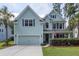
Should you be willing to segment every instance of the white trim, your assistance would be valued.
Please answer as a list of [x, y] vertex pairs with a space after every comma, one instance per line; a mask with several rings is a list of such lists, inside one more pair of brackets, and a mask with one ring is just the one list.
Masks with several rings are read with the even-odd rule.
[[54, 14], [55, 12], [57, 16], [58, 15], [62, 20], [52, 20], [54, 21], [58, 21], [59, 22], [60, 21], [65, 22], [67, 21], [63, 19], [65, 18], [62, 18], [61, 14], [58, 13], [54, 10], [50, 10], [52, 11], [48, 13], [44, 18], [45, 20], [47, 16], [48, 18], [49, 16], [53, 11]]
[[15, 34], [16, 36], [15, 31], [15, 21], [14, 24], [14, 44], [16, 44], [15, 40], [16, 42], [15, 38]]
[[43, 33], [72, 33], [72, 31], [64, 31], [62, 30], [58, 31], [60, 30], [56, 31], [51, 31], [53, 30], [49, 31], [43, 31]]
[[18, 34], [18, 36], [41, 36], [38, 34]]
[[18, 40], [18, 33], [17, 36], [17, 45], [19, 41]]
[[70, 34], [68, 34], [68, 38], [70, 38]]

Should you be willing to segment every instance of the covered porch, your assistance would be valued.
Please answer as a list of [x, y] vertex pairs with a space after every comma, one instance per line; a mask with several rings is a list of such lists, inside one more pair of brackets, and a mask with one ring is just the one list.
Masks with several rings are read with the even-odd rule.
[[61, 38], [72, 38], [73, 37], [72, 32], [73, 31], [67, 31], [63, 30], [65, 31], [61, 30], [63, 31], [44, 31], [43, 36], [43, 40], [44, 42], [49, 43], [50, 41], [50, 39]]

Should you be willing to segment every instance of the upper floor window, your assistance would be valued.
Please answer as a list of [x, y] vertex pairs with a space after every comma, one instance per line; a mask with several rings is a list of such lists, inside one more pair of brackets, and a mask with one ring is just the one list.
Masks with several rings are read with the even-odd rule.
[[32, 20], [29, 20], [29, 26], [30, 26], [34, 25], [32, 24]]
[[28, 20], [25, 20], [24, 23], [25, 26], [28, 26]]
[[22, 25], [25, 26], [35, 26], [35, 19], [23, 19], [22, 21]]
[[54, 18], [56, 18], [56, 15], [54, 15]]
[[60, 24], [60, 29], [62, 29], [62, 24]]
[[0, 32], [3, 32], [3, 29], [0, 29]]
[[56, 15], [50, 15], [51, 18], [56, 18]]
[[0, 31], [1, 33], [1, 28]]
[[3, 28], [2, 31], [3, 33]]
[[56, 24], [53, 24], [53, 29], [56, 29]]
[[49, 26], [49, 23], [46, 23], [46, 28], [50, 27]]

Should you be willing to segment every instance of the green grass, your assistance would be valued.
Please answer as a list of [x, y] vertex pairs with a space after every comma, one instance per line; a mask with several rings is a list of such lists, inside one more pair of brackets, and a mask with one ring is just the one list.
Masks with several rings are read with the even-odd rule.
[[43, 49], [43, 55], [46, 56], [79, 56], [79, 47], [55, 47], [51, 46], [53, 47], [45, 47], [41, 48]]
[[0, 42], [0, 49], [2, 49], [6, 47], [14, 45], [14, 41], [10, 41], [8, 42], [8, 46], [5, 46], [5, 42], [3, 41], [4, 42]]

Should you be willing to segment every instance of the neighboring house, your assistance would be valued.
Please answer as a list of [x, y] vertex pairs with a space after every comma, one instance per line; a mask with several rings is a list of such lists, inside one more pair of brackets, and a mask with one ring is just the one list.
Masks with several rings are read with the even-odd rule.
[[49, 43], [50, 41], [50, 39], [61, 38], [70, 38], [71, 36], [72, 31], [67, 30], [66, 25], [66, 20], [63, 18], [62, 18], [61, 14], [60, 14], [53, 9], [49, 14], [44, 17], [44, 23], [43, 30], [44, 28], [43, 35], [44, 33], [43, 38], [44, 36], [43, 40], [44, 38], [44, 42]]
[[[5, 26], [1, 18], [0, 20], [0, 41], [4, 41], [6, 38], [6, 31]], [[12, 37], [12, 30], [8, 25], [8, 38]]]
[[14, 38], [15, 44], [19, 44], [34, 45], [39, 45], [43, 43], [43, 42], [48, 43], [49, 43], [50, 38], [51, 39], [58, 38], [70, 38], [70, 34], [73, 32], [71, 31], [66, 30], [66, 23], [65, 25], [66, 22], [59, 13], [54, 10], [53, 10], [47, 15], [43, 18], [43, 19], [38, 16], [28, 5], [20, 14], [16, 17], [14, 25]]

